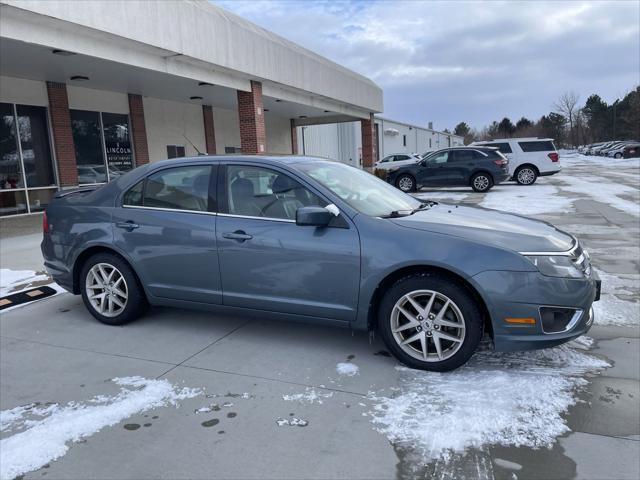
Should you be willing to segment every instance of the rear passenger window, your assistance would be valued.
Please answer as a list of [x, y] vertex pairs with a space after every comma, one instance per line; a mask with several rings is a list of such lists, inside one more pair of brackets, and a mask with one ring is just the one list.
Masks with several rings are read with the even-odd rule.
[[211, 170], [211, 166], [205, 165], [203, 166], [189, 166], [166, 169], [151, 175], [146, 180], [143, 198], [143, 206], [150, 207], [183, 210], [200, 211], [204, 212], [208, 211], [209, 187]]
[[512, 153], [512, 148], [511, 150], [510, 144], [505, 142], [506, 143], [490, 143], [482, 144], [482, 146], [493, 147], [497, 148], [500, 152], [504, 154], [507, 153]]
[[456, 151], [453, 151], [450, 155], [448, 160], [452, 162], [451, 157], [453, 157], [453, 161], [458, 162], [472, 161], [474, 158], [474, 152], [469, 150], [460, 150]]
[[134, 206], [143, 206], [142, 200], [144, 180], [141, 180], [126, 192], [123, 198], [123, 205]]
[[519, 145], [524, 152], [540, 152], [555, 151], [555, 145], [550, 141], [528, 141], [524, 142], [519, 142]]

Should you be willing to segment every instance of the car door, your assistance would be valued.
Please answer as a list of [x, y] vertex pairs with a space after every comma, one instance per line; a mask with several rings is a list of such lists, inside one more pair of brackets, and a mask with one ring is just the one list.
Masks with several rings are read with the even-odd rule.
[[447, 164], [448, 177], [447, 182], [448, 185], [468, 185], [471, 173], [477, 160], [475, 154], [482, 155], [478, 153], [472, 150], [455, 150], [450, 152]]
[[199, 163], [192, 165], [181, 165], [156, 171], [130, 188], [122, 197], [120, 206], [115, 207], [113, 217], [115, 245], [130, 257], [135, 268], [149, 292], [157, 297], [213, 304], [222, 304], [222, 298], [215, 233], [215, 176], [217, 166]]
[[433, 186], [446, 185], [446, 180], [448, 177], [448, 161], [450, 153], [448, 150], [443, 152], [435, 153], [425, 159], [422, 163], [418, 171], [418, 183], [421, 185]]
[[298, 226], [295, 222], [295, 211], [302, 206], [326, 206], [328, 202], [315, 191], [287, 172], [277, 167], [231, 163], [221, 167], [218, 187], [221, 213], [217, 216], [216, 231], [223, 292], [223, 301], [225, 305], [349, 321], [355, 318], [360, 281], [360, 245], [357, 230], [348, 218], [340, 215], [327, 227]]

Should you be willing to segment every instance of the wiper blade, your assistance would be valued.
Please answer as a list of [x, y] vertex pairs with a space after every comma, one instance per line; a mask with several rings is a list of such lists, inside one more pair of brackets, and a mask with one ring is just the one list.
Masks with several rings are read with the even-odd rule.
[[386, 215], [383, 215], [379, 218], [397, 218], [407, 216], [412, 214], [414, 212], [411, 210], [395, 210], [390, 212], [390, 213]]
[[437, 202], [429, 201], [425, 202], [423, 202], [420, 206], [412, 210], [411, 213], [412, 214], [417, 212], [423, 210], [430, 208], [437, 204]]

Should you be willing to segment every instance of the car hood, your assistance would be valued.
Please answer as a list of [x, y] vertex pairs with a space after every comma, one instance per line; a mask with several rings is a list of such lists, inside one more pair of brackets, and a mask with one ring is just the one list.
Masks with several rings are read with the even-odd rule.
[[571, 249], [574, 244], [574, 239], [568, 234], [545, 222], [530, 219], [520, 216], [477, 207], [471, 207], [441, 204], [437, 204], [427, 210], [421, 211], [409, 216], [394, 218], [390, 220], [399, 226], [467, 238], [471, 240], [520, 252], [559, 252]]

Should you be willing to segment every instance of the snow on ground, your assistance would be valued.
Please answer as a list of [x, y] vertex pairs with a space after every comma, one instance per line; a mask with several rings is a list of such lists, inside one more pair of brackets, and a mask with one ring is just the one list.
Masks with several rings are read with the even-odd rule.
[[333, 392], [325, 393], [320, 393], [316, 391], [313, 387], [307, 387], [304, 393], [293, 394], [289, 395], [282, 395], [283, 400], [288, 401], [297, 401], [303, 404], [315, 404], [313, 403], [322, 404], [324, 399], [329, 398], [333, 396]]
[[66, 406], [52, 405], [40, 407], [33, 404], [1, 412], [0, 417], [1, 431], [22, 430], [0, 441], [0, 479], [13, 479], [27, 472], [35, 470], [66, 454], [69, 448], [68, 443], [75, 442], [94, 434], [105, 427], [112, 426], [133, 415], [156, 408], [169, 405], [177, 406], [179, 400], [191, 398], [201, 394], [200, 389], [178, 388], [166, 380], [151, 380], [140, 377], [126, 377], [112, 379], [121, 389], [120, 393], [112, 397], [104, 396], [96, 397], [84, 403], [70, 402]]
[[352, 363], [337, 363], [336, 370], [339, 375], [352, 376], [359, 374], [359, 367]]
[[550, 185], [545, 185], [523, 186], [515, 184], [504, 184], [496, 187], [488, 192], [480, 203], [480, 206], [487, 208], [523, 215], [531, 215], [556, 212], [572, 212], [572, 199], [561, 196], [557, 187]]
[[577, 346], [567, 345], [545, 350], [513, 353], [495, 353], [485, 348], [477, 353], [467, 365], [453, 372], [443, 373], [426, 372], [399, 367], [399, 388], [388, 397], [373, 392], [368, 395], [374, 403], [374, 408], [370, 415], [378, 431], [385, 434], [394, 445], [405, 445], [417, 452], [425, 463], [439, 459], [446, 459], [453, 453], [459, 453], [470, 447], [480, 448], [485, 445], [522, 446], [537, 448], [551, 445], [556, 438], [569, 430], [561, 414], [577, 402], [576, 391], [587, 383], [582, 375], [608, 367], [608, 363], [585, 352], [583, 342]]
[[564, 191], [580, 194], [582, 196], [610, 206], [634, 216], [640, 217], [640, 204], [636, 201], [624, 197], [637, 195], [638, 189], [627, 185], [616, 183], [603, 181], [602, 177], [590, 176], [585, 175], [581, 176], [569, 175], [565, 175], [560, 180], [565, 183], [560, 188]]
[[602, 286], [601, 299], [593, 304], [595, 316], [594, 324], [599, 325], [630, 326], [636, 326], [640, 325], [640, 302], [636, 297], [640, 289], [640, 274], [620, 274], [612, 275], [597, 269], [598, 274], [602, 281]]
[[44, 273], [27, 270], [13, 270], [2, 268], [0, 271], [0, 297], [26, 289], [35, 284], [42, 285], [51, 281], [50, 277]]

